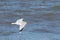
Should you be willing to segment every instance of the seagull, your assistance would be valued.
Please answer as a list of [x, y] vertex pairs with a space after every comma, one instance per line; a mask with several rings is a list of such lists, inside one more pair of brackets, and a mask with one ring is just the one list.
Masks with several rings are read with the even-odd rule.
[[15, 22], [10, 24], [14, 24], [19, 25], [19, 31], [22, 31], [27, 23], [28, 22], [23, 21], [23, 18], [19, 19]]

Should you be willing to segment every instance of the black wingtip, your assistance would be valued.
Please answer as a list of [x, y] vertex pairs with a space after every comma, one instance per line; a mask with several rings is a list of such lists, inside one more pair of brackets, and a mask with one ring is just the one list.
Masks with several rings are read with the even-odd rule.
[[25, 28], [23, 28], [19, 31], [21, 31]]

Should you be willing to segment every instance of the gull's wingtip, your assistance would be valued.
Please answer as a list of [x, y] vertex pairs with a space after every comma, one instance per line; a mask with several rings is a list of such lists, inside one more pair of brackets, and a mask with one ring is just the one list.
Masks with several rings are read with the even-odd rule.
[[14, 24], [16, 23], [12, 23], [10, 24]]
[[13, 24], [15, 23], [10, 23]]
[[19, 31], [21, 31], [25, 28], [23, 28]]

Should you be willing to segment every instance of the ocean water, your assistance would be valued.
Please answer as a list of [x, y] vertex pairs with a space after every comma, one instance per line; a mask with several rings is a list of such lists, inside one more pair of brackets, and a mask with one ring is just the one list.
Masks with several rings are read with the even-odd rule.
[[[60, 40], [60, 0], [0, 0], [0, 40]], [[25, 22], [26, 20], [27, 24], [22, 32], [19, 32], [18, 28], [20, 27], [17, 25], [12, 25], [11, 23], [16, 21], [17, 20], [21, 18], [25, 18], [24, 19]]]

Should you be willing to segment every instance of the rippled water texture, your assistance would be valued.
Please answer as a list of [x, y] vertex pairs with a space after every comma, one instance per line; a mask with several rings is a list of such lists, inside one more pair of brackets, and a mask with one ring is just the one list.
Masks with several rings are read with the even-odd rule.
[[[59, 39], [60, 35], [60, 0], [0, 0], [0, 40], [60, 40], [60, 37]], [[19, 18], [24, 18], [24, 22], [25, 21], [28, 23], [22, 32], [19, 32], [18, 27], [17, 25], [12, 25], [11, 23], [16, 21], [17, 19], [21, 19]]]

